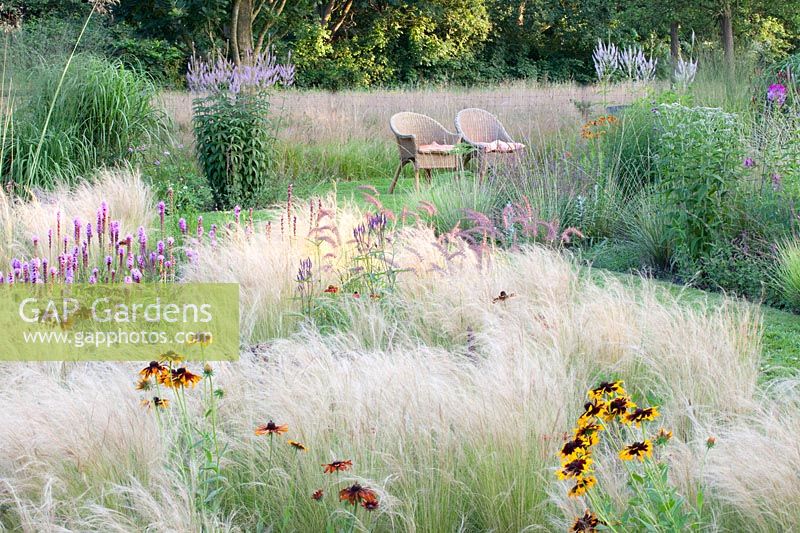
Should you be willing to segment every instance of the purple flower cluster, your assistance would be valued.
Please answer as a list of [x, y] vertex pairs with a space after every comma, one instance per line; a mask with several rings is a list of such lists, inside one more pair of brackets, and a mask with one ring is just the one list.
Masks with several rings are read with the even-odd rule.
[[193, 57], [188, 65], [187, 76], [187, 84], [191, 92], [200, 93], [208, 92], [215, 93], [227, 92], [235, 95], [248, 88], [263, 90], [276, 85], [290, 86], [294, 83], [295, 68], [289, 55], [285, 64], [279, 64], [271, 51], [267, 51], [257, 55], [251, 60], [237, 65], [232, 61], [220, 56], [215, 62], [209, 62]]
[[12, 258], [10, 268], [6, 273], [0, 272], [0, 284], [26, 283], [30, 284], [87, 282], [91, 284], [121, 281], [139, 283], [146, 279], [163, 280], [175, 279], [175, 240], [171, 237], [165, 242], [159, 239], [152, 248], [147, 229], [139, 227], [135, 238], [130, 233], [121, 238], [120, 221], [111, 220], [107, 203], [103, 202], [98, 210], [94, 223], [75, 218], [72, 223], [72, 228], [62, 228], [62, 213], [56, 212], [55, 229], [48, 230], [47, 244], [40, 243], [38, 236], [32, 236], [33, 257], [28, 259]]
[[767, 99], [769, 102], [777, 107], [781, 107], [785, 103], [787, 96], [787, 92], [786, 88], [783, 84], [775, 83], [770, 85], [767, 91]]

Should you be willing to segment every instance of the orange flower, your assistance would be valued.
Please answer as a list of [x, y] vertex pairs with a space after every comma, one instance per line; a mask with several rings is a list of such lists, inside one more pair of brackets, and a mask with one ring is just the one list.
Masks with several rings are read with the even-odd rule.
[[333, 285], [329, 285], [324, 291], [324, 293], [335, 294], [339, 292], [339, 288], [337, 286]]
[[275, 424], [272, 420], [269, 420], [267, 424], [259, 425], [255, 430], [255, 435], [259, 436], [264, 435], [280, 435], [288, 431], [288, 425], [279, 425]]
[[359, 503], [372, 502], [377, 502], [377, 494], [372, 490], [355, 483], [351, 486], [343, 489], [339, 492], [340, 501], [346, 501], [354, 506]]
[[293, 440], [289, 440], [288, 443], [291, 446], [296, 450], [299, 451], [305, 451], [307, 450], [306, 446], [299, 442]]
[[371, 511], [376, 510], [379, 506], [379, 502], [376, 500], [368, 500], [366, 501], [362, 501], [361, 504], [367, 511]]
[[166, 409], [169, 405], [169, 400], [157, 397], [153, 397], [152, 400], [142, 400], [141, 404], [149, 409], [153, 407], [162, 409]]
[[311, 497], [313, 500], [320, 501], [324, 495], [324, 493], [323, 489], [318, 489], [312, 493]]
[[157, 361], [151, 361], [148, 366], [143, 369], [139, 372], [143, 379], [148, 379], [152, 377], [157, 378], [161, 377], [163, 374], [168, 373], [168, 369], [163, 365]]
[[345, 471], [352, 467], [352, 461], [348, 460], [340, 461], [338, 460], [328, 464], [323, 464], [324, 469], [323, 473], [333, 473], [339, 471]]
[[201, 379], [200, 375], [193, 374], [184, 367], [179, 367], [181, 368], [174, 369], [159, 376], [159, 383], [171, 388], [180, 388], [188, 386], [194, 387]]

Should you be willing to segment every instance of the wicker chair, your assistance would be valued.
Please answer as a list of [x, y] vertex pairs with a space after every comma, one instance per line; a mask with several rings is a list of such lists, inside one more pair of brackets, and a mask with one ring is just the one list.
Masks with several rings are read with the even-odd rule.
[[390, 126], [397, 139], [400, 155], [400, 162], [388, 193], [393, 193], [403, 167], [408, 163], [412, 163], [414, 167], [415, 179], [415, 186], [419, 191], [419, 173], [421, 169], [425, 170], [428, 180], [431, 180], [431, 169], [458, 169], [460, 164], [460, 155], [451, 152], [460, 141], [460, 136], [445, 129], [440, 123], [425, 115], [411, 112], [401, 112], [392, 116], [390, 120]]
[[458, 112], [455, 121], [457, 131], [464, 141], [473, 147], [478, 161], [480, 178], [483, 179], [487, 166], [492, 165], [500, 161], [516, 161], [526, 146], [514, 141], [497, 118], [487, 111], [477, 108], [468, 108]]

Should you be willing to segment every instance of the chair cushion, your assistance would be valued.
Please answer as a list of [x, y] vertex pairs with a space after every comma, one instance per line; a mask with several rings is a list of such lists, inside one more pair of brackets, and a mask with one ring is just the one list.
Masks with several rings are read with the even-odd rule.
[[487, 153], [509, 153], [521, 150], [525, 148], [525, 145], [520, 143], [507, 142], [499, 140], [488, 143], [483, 143], [480, 145], [483, 151]]
[[444, 144], [440, 144], [436, 142], [419, 146], [417, 151], [421, 154], [449, 154], [455, 147], [454, 145]]

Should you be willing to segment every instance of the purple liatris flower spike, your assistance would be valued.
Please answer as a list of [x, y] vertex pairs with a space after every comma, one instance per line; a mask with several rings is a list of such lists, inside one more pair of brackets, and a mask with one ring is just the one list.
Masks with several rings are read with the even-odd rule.
[[767, 91], [767, 100], [777, 107], [782, 106], [785, 102], [787, 95], [787, 91], [784, 85], [779, 83], [775, 83], [770, 85]]
[[127, 284], [132, 284], [133, 282], [132, 277], [130, 276], [125, 276], [124, 279], [124, 283]]
[[751, 168], [755, 166], [755, 162], [752, 158], [748, 157], [746, 158], [745, 158], [743, 162], [743, 166], [746, 168]]
[[771, 179], [772, 187], [774, 191], [778, 191], [781, 187], [782, 179], [780, 174], [778, 173], [773, 173], [771, 177]]
[[202, 216], [198, 216], [197, 223], [197, 237], [201, 239], [204, 233], [203, 218]]
[[180, 218], [178, 223], [179, 227], [180, 230], [182, 234], [186, 234], [188, 230], [187, 222], [184, 218]]
[[234, 209], [234, 215], [236, 224], [239, 224], [240, 222], [241, 207], [237, 204]]
[[311, 280], [312, 274], [312, 263], [310, 257], [300, 261], [300, 266], [297, 277], [297, 282], [301, 283], [306, 282]]

